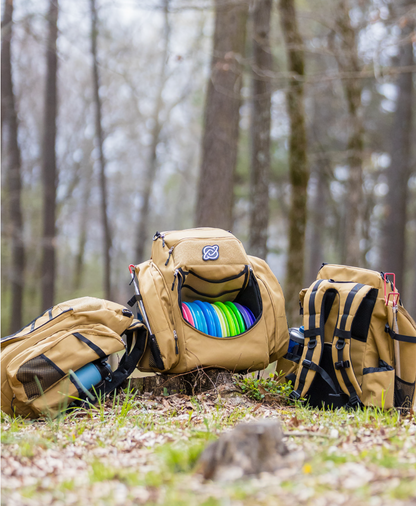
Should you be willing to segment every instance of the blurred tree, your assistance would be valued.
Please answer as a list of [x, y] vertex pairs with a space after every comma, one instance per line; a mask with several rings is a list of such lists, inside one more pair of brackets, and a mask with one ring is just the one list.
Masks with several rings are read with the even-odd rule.
[[158, 77], [157, 88], [153, 112], [151, 119], [152, 124], [150, 149], [144, 176], [142, 180], [141, 197], [141, 203], [139, 213], [136, 241], [135, 258], [135, 262], [139, 263], [145, 261], [145, 248], [148, 238], [148, 230], [150, 207], [150, 200], [157, 170], [157, 147], [159, 143], [162, 126], [160, 115], [163, 105], [163, 99], [162, 97], [166, 82], [166, 73], [170, 34], [169, 11], [169, 0], [164, 0], [163, 12], [164, 14], [164, 22], [162, 42], [163, 46], [160, 62], [160, 67]]
[[58, 31], [57, 27], [58, 13], [58, 0], [49, 0], [49, 12], [47, 17], [48, 25], [48, 33], [46, 53], [46, 77], [44, 113], [42, 178], [43, 182], [43, 224], [42, 253], [42, 276], [41, 280], [42, 290], [42, 309], [45, 310], [54, 305], [55, 285], [56, 253], [56, 206], [57, 174], [56, 159], [57, 83], [57, 41]]
[[291, 200], [288, 231], [289, 241], [287, 256], [287, 264], [285, 290], [286, 310], [290, 326], [294, 324], [299, 317], [298, 294], [303, 284], [305, 237], [307, 202], [307, 190], [309, 175], [307, 160], [307, 144], [305, 124], [303, 79], [305, 75], [303, 42], [299, 31], [294, 0], [279, 0], [279, 7], [282, 30], [285, 42], [287, 57], [287, 63], [290, 74], [286, 98], [290, 124], [289, 157], [289, 170], [291, 186]]
[[[413, 73], [406, 71], [398, 74], [396, 82], [397, 88], [396, 108], [392, 127], [390, 152], [391, 158], [390, 164], [387, 170], [388, 192], [385, 202], [386, 206], [385, 211], [386, 215], [383, 227], [382, 262], [383, 270], [396, 273], [396, 283], [400, 290], [404, 290], [405, 280], [406, 232], [408, 197], [408, 182], [412, 172], [411, 141], [414, 136], [412, 129], [412, 118], [414, 94]], [[414, 19], [411, 10], [415, 5], [414, 1], [402, 0], [393, 6], [398, 16], [400, 32], [399, 48], [399, 55], [396, 61], [396, 66], [408, 69], [414, 65], [413, 42]]]
[[350, 14], [350, 5], [349, 0], [339, 0], [335, 8], [334, 29], [331, 33], [329, 39], [330, 47], [336, 59], [341, 77], [347, 104], [349, 119], [349, 130], [347, 163], [349, 168], [349, 172], [346, 196], [345, 217], [345, 248], [342, 263], [355, 266], [360, 266], [364, 263], [360, 249], [361, 232], [363, 213], [363, 195], [362, 186], [363, 176], [362, 172], [364, 139], [363, 114], [361, 101], [362, 81], [358, 76], [361, 70], [361, 66], [358, 56], [356, 33], [351, 23]]
[[111, 260], [112, 238], [108, 214], [108, 198], [106, 174], [105, 172], [106, 162], [103, 148], [104, 140], [104, 135], [102, 125], [102, 107], [100, 95], [100, 78], [98, 68], [97, 43], [98, 31], [98, 24], [96, 6], [95, 0], [90, 0], [91, 12], [91, 49], [93, 68], [93, 85], [95, 108], [95, 133], [98, 145], [99, 155], [99, 176], [101, 199], [101, 218], [103, 238], [104, 276], [104, 295], [106, 299], [112, 300], [111, 273]]
[[11, 280], [11, 313], [9, 333], [13, 333], [22, 327], [22, 314], [25, 272], [25, 251], [23, 239], [23, 224], [21, 198], [22, 191], [21, 162], [21, 154], [18, 139], [18, 121], [13, 86], [11, 56], [11, 45], [13, 26], [13, 0], [5, 0], [2, 25], [1, 70], [2, 134], [4, 125], [7, 131], [5, 145], [7, 152], [7, 160], [6, 164], [8, 197], [8, 222], [10, 227], [11, 247], [11, 267], [8, 275]]
[[270, 43], [270, 24], [272, 0], [257, 0], [252, 11], [252, 37], [253, 51], [252, 74], [252, 103], [251, 126], [251, 140], [252, 144], [251, 159], [249, 249], [251, 254], [266, 259], [267, 253], [267, 238], [269, 213], [270, 148], [271, 104], [271, 85], [272, 57]]
[[230, 230], [233, 223], [232, 213], [233, 205], [234, 176], [237, 156], [239, 129], [240, 92], [242, 83], [242, 60], [244, 53], [248, 0], [215, 0], [215, 27], [210, 79], [208, 85], [205, 108], [204, 129], [202, 144], [202, 156], [196, 208], [196, 226], [212, 226]]

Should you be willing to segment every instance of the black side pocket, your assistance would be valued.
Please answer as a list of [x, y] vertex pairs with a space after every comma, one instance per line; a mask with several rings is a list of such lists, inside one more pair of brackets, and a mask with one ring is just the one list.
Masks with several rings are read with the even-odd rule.
[[405, 409], [411, 409], [413, 405], [413, 402], [415, 390], [415, 383], [409, 383], [404, 381], [397, 376], [395, 378], [395, 384], [394, 403], [395, 407]]

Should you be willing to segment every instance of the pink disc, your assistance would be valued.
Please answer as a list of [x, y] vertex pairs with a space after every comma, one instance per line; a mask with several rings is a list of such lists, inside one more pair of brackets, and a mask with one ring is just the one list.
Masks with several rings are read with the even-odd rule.
[[192, 315], [188, 307], [183, 303], [182, 304], [182, 311], [184, 319], [191, 325], [194, 327], [195, 327], [194, 321], [193, 320]]

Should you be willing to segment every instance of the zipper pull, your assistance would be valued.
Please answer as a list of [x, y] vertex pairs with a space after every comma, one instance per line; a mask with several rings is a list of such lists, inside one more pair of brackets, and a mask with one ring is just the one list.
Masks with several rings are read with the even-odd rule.
[[174, 329], [173, 331], [175, 342], [175, 350], [177, 356], [179, 353], [178, 341], [178, 337], [176, 332]]
[[162, 246], [164, 249], [165, 245], [165, 239], [164, 241], [165, 234], [157, 231], [156, 232], [153, 237], [153, 241], [155, 241], [159, 239], [160, 237], [162, 240]]
[[168, 258], [165, 264], [165, 266], [167, 266], [169, 262], [171, 256], [173, 252], [174, 247], [172, 247], [169, 249], [169, 253]]
[[175, 270], [174, 275], [174, 279], [173, 281], [171, 290], [173, 291], [175, 286], [177, 275], [178, 277], [178, 270]]

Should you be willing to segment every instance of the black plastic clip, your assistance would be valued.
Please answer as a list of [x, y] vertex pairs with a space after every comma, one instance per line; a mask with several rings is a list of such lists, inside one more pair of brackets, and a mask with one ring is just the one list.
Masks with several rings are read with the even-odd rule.
[[347, 361], [340, 361], [335, 363], [335, 369], [339, 370], [344, 368], [348, 368], [350, 367], [350, 363], [347, 359]]

